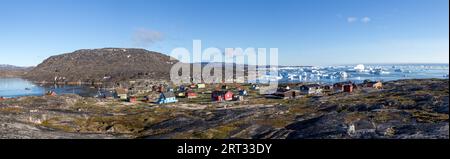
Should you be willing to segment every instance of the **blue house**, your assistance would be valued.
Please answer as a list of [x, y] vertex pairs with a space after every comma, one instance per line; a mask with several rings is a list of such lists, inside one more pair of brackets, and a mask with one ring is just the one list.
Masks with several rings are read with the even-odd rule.
[[180, 86], [178, 91], [182, 92], [186, 91], [186, 87], [183, 85]]
[[174, 93], [172, 92], [163, 92], [165, 93], [161, 93], [160, 96], [160, 97], [156, 103], [159, 104], [174, 103], [178, 102], [178, 100], [176, 98]]

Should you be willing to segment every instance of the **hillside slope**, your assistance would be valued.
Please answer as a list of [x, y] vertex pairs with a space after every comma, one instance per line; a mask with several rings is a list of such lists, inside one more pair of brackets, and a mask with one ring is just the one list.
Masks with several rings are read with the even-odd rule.
[[88, 49], [80, 50], [70, 53], [50, 57], [36, 67], [26, 75], [26, 78], [39, 82], [54, 82], [55, 80], [59, 82], [75, 82], [79, 81], [86, 82], [99, 82], [107, 80], [110, 81], [121, 81], [138, 78], [161, 79], [169, 79], [171, 66], [178, 61], [171, 61], [170, 57], [161, 53], [153, 52], [142, 49], [103, 48], [105, 49]]

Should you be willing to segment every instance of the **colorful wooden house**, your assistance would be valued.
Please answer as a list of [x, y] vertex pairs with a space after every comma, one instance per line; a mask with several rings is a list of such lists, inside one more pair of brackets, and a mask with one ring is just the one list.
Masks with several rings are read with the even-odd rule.
[[213, 91], [211, 97], [213, 101], [229, 101], [233, 100], [233, 93], [230, 91]]
[[324, 85], [321, 87], [323, 92], [325, 93], [329, 93], [333, 91], [333, 85]]
[[131, 96], [128, 98], [128, 102], [132, 103], [136, 103], [137, 101], [137, 97], [133, 96]]
[[189, 99], [193, 98], [197, 98], [198, 97], [197, 93], [196, 93], [193, 91], [186, 91], [185, 94], [186, 99], [187, 98], [191, 98]]
[[296, 90], [287, 90], [283, 88], [278, 89], [275, 93], [274, 93], [266, 96], [266, 98], [270, 98], [283, 99], [291, 99], [296, 98], [300, 95], [300, 91]]
[[356, 89], [357, 89], [357, 85], [350, 81], [346, 82], [335, 83], [333, 86], [333, 89], [337, 92], [351, 92]]
[[159, 104], [175, 103], [178, 102], [178, 101], [175, 96], [173, 92], [163, 92], [165, 93], [161, 93], [160, 96], [160, 97], [156, 103]]
[[309, 95], [317, 95], [322, 94], [323, 88], [322, 90], [321, 85], [317, 84], [310, 84], [306, 85], [303, 85], [299, 87], [299, 89], [302, 94]]
[[178, 91], [181, 92], [182, 92], [186, 91], [186, 87], [183, 85], [179, 86], [179, 87]]
[[48, 96], [57, 96], [56, 92], [52, 91], [48, 91], [48, 93], [47, 91], [45, 95]]
[[199, 89], [203, 89], [207, 87], [206, 86], [205, 84], [197, 84], [197, 88]]
[[121, 88], [116, 88], [114, 94], [115, 98], [119, 98], [121, 100], [127, 100], [128, 98], [128, 90]]

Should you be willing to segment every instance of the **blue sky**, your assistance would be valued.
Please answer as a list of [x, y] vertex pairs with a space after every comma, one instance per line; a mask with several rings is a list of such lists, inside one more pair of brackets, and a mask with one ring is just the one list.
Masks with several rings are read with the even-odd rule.
[[143, 48], [168, 54], [176, 47], [185, 47], [191, 49], [193, 39], [202, 40], [203, 48], [210, 47], [227, 48], [232, 47], [279, 48], [279, 63], [285, 65], [327, 65], [365, 63], [448, 63], [449, 55], [449, 0], [258, 0], [92, 0], [0, 0], [0, 64], [10, 64], [22, 66], [34, 66], [50, 56], [73, 51], [79, 49], [112, 47]]

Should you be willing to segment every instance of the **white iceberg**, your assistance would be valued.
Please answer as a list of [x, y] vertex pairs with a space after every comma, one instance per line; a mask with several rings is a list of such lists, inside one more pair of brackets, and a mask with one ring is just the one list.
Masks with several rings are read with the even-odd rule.
[[363, 72], [365, 70], [365, 66], [362, 64], [357, 65], [355, 68], [354, 66], [354, 70], [356, 70], [358, 72]]

